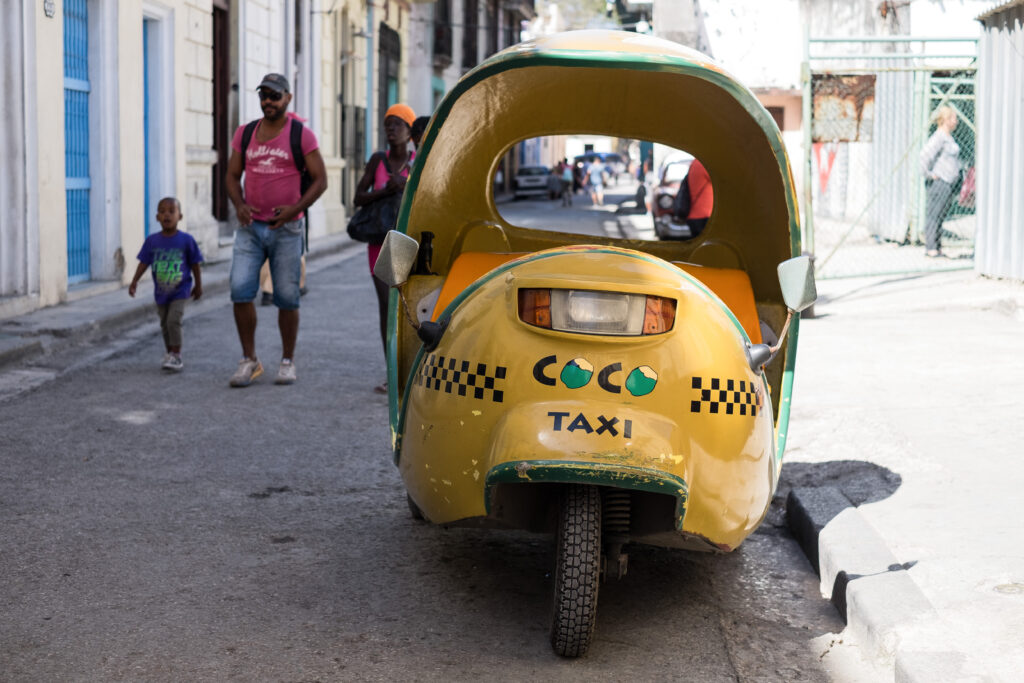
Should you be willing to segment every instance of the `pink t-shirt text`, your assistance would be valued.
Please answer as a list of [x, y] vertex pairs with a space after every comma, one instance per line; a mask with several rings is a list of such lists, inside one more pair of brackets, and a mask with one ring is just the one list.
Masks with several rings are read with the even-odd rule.
[[[255, 130], [247, 148], [244, 163], [244, 190], [246, 203], [254, 207], [253, 219], [268, 222], [275, 220], [274, 208], [279, 206], [294, 205], [301, 199], [300, 178], [290, 147], [290, 127], [297, 124], [291, 120], [276, 137], [266, 142], [258, 142], [257, 136], [263, 121], [261, 120]], [[319, 148], [317, 139], [309, 127], [303, 126], [301, 141], [301, 148], [304, 156]], [[232, 142], [233, 149], [240, 154], [244, 124], [236, 130]]]

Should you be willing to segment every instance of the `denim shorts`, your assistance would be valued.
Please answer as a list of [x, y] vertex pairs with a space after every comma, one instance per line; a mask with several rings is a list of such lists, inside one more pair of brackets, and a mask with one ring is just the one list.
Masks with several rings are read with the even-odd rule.
[[259, 276], [262, 265], [268, 258], [273, 286], [273, 303], [281, 310], [295, 310], [299, 308], [300, 292], [301, 259], [303, 247], [302, 220], [296, 220], [284, 224], [275, 230], [270, 230], [268, 222], [256, 221], [247, 226], [240, 226], [235, 233], [230, 279], [231, 300], [236, 303], [246, 303], [254, 301], [259, 291]]

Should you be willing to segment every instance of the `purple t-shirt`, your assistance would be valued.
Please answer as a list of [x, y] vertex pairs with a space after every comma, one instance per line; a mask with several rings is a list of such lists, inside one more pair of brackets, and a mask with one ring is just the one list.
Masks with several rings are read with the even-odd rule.
[[187, 298], [191, 295], [192, 280], [191, 266], [203, 262], [202, 255], [196, 242], [192, 236], [182, 231], [177, 231], [174, 235], [168, 237], [159, 232], [147, 237], [138, 255], [138, 260], [151, 267], [154, 284], [154, 297], [157, 305], [165, 305], [172, 300]]
[[[246, 151], [244, 162], [244, 191], [246, 203], [254, 207], [253, 220], [274, 222], [274, 207], [296, 204], [301, 199], [300, 176], [294, 161], [290, 144], [290, 131], [295, 122], [290, 119], [278, 135], [266, 142], [259, 142], [257, 138], [263, 119], [257, 125]], [[304, 156], [319, 148], [317, 139], [308, 126], [303, 126], [301, 138], [301, 148]], [[240, 154], [244, 124], [235, 131], [231, 147]]]

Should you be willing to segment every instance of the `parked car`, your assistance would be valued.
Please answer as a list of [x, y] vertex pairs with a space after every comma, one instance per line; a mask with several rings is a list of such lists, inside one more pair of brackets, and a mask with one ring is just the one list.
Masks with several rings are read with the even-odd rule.
[[650, 194], [650, 209], [653, 219], [655, 232], [659, 239], [684, 239], [690, 237], [690, 231], [687, 225], [672, 221], [672, 207], [682, 179], [687, 175], [693, 157], [687, 154], [679, 154], [668, 157], [659, 170], [657, 181]]
[[548, 179], [551, 172], [547, 166], [522, 166], [517, 171], [513, 181], [513, 191], [516, 199], [531, 195], [546, 196], [548, 192]]

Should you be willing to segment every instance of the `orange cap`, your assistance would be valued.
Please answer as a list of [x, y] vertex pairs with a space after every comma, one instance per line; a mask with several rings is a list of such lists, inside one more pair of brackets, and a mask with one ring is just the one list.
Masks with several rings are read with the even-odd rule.
[[415, 120], [416, 116], [412, 108], [405, 104], [401, 103], [397, 103], [390, 106], [385, 113], [385, 119], [389, 116], [396, 116], [408, 124], [411, 128]]

